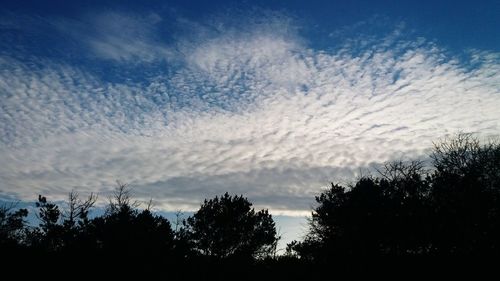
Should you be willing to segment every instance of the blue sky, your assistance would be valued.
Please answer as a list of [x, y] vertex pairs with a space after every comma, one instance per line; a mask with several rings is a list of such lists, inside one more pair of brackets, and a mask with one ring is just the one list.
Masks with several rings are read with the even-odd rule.
[[202, 200], [226, 192], [244, 194], [259, 208], [269, 208], [277, 217], [286, 241], [298, 237], [314, 198], [329, 182], [346, 183], [386, 161], [415, 158], [426, 159], [433, 142], [460, 132], [474, 133], [484, 139], [498, 136], [500, 131], [500, 35], [500, 5], [497, 1], [170, 1], [37, 1], [3, 1], [0, 14], [0, 198], [30, 202], [40, 193], [61, 201], [72, 188], [82, 193], [95, 192], [105, 199], [117, 180], [130, 183], [139, 201], [154, 197], [157, 210], [164, 212], [197, 210]]

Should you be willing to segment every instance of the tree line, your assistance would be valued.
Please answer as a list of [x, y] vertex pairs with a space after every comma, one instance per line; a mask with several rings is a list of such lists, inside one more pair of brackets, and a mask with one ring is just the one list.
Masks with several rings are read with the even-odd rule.
[[432, 167], [427, 167], [420, 161], [387, 163], [373, 175], [363, 176], [350, 185], [332, 184], [315, 198], [316, 203], [309, 220], [308, 231], [302, 240], [288, 243], [285, 255], [276, 255], [276, 247], [279, 239], [274, 220], [267, 210], [255, 210], [249, 200], [241, 195], [224, 194], [203, 202], [199, 210], [189, 217], [174, 223], [151, 211], [150, 206], [141, 209], [137, 202], [133, 200], [127, 185], [119, 183], [103, 214], [92, 218], [88, 215], [98, 198], [93, 194], [83, 199], [75, 192], [70, 192], [66, 207], [60, 207], [40, 194], [36, 203], [39, 225], [33, 226], [27, 223], [28, 210], [10, 205], [0, 207], [0, 248], [4, 265], [30, 264], [33, 268], [46, 269], [48, 264], [61, 268], [96, 267], [102, 270], [116, 269], [125, 276], [128, 272], [165, 273], [170, 279], [213, 279], [236, 278], [246, 280], [274, 276], [310, 277], [333, 268], [338, 273], [348, 274], [359, 269], [366, 270], [387, 260], [451, 260], [463, 257], [498, 257], [500, 252], [500, 144], [496, 142], [483, 144], [471, 135], [461, 134], [456, 137], [436, 144], [431, 155]]

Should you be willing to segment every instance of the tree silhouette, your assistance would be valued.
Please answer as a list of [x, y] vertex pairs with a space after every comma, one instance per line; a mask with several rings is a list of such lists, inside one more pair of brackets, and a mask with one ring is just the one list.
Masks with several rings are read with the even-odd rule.
[[[310, 230], [305, 240], [301, 243], [296, 242], [290, 246], [290, 250], [294, 250], [301, 256], [308, 259], [325, 259], [342, 256], [404, 255], [421, 253], [426, 247], [427, 243], [424, 238], [427, 230], [425, 225], [427, 214], [425, 206], [425, 200], [419, 200], [426, 197], [428, 183], [419, 174], [418, 170], [409, 174], [402, 174], [392, 178], [378, 178], [364, 177], [348, 189], [341, 186], [332, 184], [331, 188], [315, 198], [318, 205], [314, 210], [310, 222]], [[401, 163], [388, 166], [402, 168]], [[395, 173], [393, 170], [387, 173]]]
[[[278, 237], [273, 219], [267, 210], [255, 211], [247, 198], [225, 194], [203, 202], [199, 210], [180, 223], [180, 212], [173, 231], [169, 220], [151, 211], [151, 202], [144, 210], [131, 197], [131, 188], [119, 182], [102, 215], [92, 217], [88, 214], [98, 198], [93, 194], [81, 200], [75, 190], [69, 194], [66, 204], [57, 205], [40, 194], [36, 203], [39, 226], [27, 225], [28, 209], [15, 210], [16, 204], [0, 206], [0, 258], [7, 258], [8, 262], [0, 261], [5, 269], [24, 264], [36, 272], [43, 272], [56, 266], [72, 271], [98, 266], [100, 271], [111, 273], [116, 277], [126, 277], [130, 272], [151, 273], [167, 272], [173, 279], [271, 279], [275, 277], [311, 279], [327, 274], [338, 277], [341, 273], [372, 272], [389, 268], [393, 272], [410, 272], [404, 263], [413, 265], [413, 269], [431, 268], [449, 272], [461, 266], [471, 267], [471, 262], [445, 267], [443, 261], [455, 262], [455, 258], [473, 256], [477, 258], [500, 255], [500, 144], [496, 142], [482, 144], [471, 135], [461, 134], [455, 138], [437, 143], [431, 155], [432, 167], [418, 161], [396, 161], [383, 165], [375, 176], [365, 176], [346, 186], [334, 184], [315, 197], [316, 204], [311, 215], [308, 232], [302, 241], [288, 243], [285, 256], [274, 255]], [[439, 257], [441, 262], [425, 264], [417, 261], [431, 258]], [[95, 272], [87, 269], [88, 274]]]
[[204, 255], [217, 258], [223, 258], [239, 256], [244, 257], [262, 257], [273, 253], [278, 239], [274, 222], [267, 210], [262, 210], [257, 212], [252, 208], [252, 204], [245, 198], [241, 196], [230, 196], [227, 192], [223, 195], [209, 200], [205, 200], [201, 207], [195, 214], [184, 221], [184, 227], [183, 231], [195, 250]]
[[435, 208], [434, 223], [436, 231], [433, 236], [436, 250], [450, 254], [473, 254], [499, 252], [500, 248], [500, 144], [493, 142], [483, 145], [470, 134], [460, 134], [456, 138], [437, 143], [432, 155], [433, 163], [436, 169], [432, 176], [433, 184], [432, 194], [433, 204]]
[[37, 216], [40, 222], [39, 226], [29, 231], [28, 238], [28, 242], [33, 248], [37, 248], [46, 252], [53, 252], [61, 250], [64, 245], [64, 228], [62, 224], [60, 224], [61, 214], [59, 207], [54, 203], [48, 201], [46, 197], [39, 195], [38, 200], [35, 205], [38, 209], [38, 213]]
[[69, 193], [66, 211], [61, 215], [64, 219], [63, 224], [65, 228], [70, 229], [74, 228], [78, 224], [87, 224], [89, 221], [88, 215], [90, 210], [94, 205], [97, 199], [97, 195], [91, 193], [87, 199], [83, 200], [79, 199], [79, 194], [74, 190]]
[[14, 211], [16, 204], [6, 204], [0, 207], [0, 248], [5, 249], [12, 249], [17, 248], [24, 238], [24, 231], [26, 224], [26, 218], [28, 214], [28, 210], [23, 208]]
[[429, 171], [425, 170], [421, 162], [394, 162], [386, 164], [379, 172], [379, 177], [364, 177], [348, 188], [332, 184], [331, 188], [316, 197], [317, 205], [313, 211], [308, 234], [302, 242], [294, 242], [288, 245], [288, 253], [309, 260], [322, 261], [341, 256], [392, 256], [486, 254], [498, 254], [500, 247], [500, 184], [500, 145], [494, 142], [482, 146], [478, 140], [469, 135], [460, 134], [456, 138], [436, 144], [432, 157], [434, 167]]
[[154, 215], [149, 209], [139, 210], [135, 207], [139, 204], [131, 200], [130, 193], [130, 189], [124, 184], [119, 183], [109, 204], [105, 215], [93, 219], [92, 224], [93, 233], [98, 244], [99, 249], [103, 250], [106, 254], [116, 256], [122, 255], [131, 256], [149, 255], [151, 256], [168, 255], [173, 247], [173, 241], [174, 235], [169, 220], [158, 215]]

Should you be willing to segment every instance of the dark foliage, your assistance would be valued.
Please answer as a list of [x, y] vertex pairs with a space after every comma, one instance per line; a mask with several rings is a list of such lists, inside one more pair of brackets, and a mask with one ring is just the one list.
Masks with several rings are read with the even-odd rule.
[[240, 257], [263, 257], [274, 254], [278, 238], [276, 234], [275, 224], [271, 216], [266, 209], [256, 212], [249, 201], [241, 196], [230, 196], [227, 192], [223, 196], [208, 200], [205, 200], [200, 209], [192, 216], [185, 221], [182, 232], [190, 243], [195, 251], [201, 254], [217, 258]]
[[17, 248], [21, 242], [23, 244], [24, 236], [24, 231], [26, 226], [26, 222], [25, 220], [28, 214], [28, 210], [24, 209], [14, 210], [16, 204], [12, 204], [12, 205], [0, 207], [0, 248], [7, 249]]
[[449, 274], [468, 268], [478, 268], [469, 258], [481, 260], [479, 272], [486, 271], [489, 265], [487, 257], [499, 258], [500, 250], [500, 144], [494, 143], [483, 145], [469, 135], [460, 135], [456, 138], [436, 144], [431, 156], [433, 165], [426, 170], [422, 162], [395, 162], [386, 164], [375, 176], [362, 177], [353, 184], [345, 186], [334, 184], [315, 198], [316, 204], [309, 222], [309, 231], [302, 241], [294, 241], [288, 245], [285, 255], [277, 256], [275, 252], [278, 239], [274, 222], [267, 210], [256, 211], [245, 197], [225, 194], [203, 202], [199, 210], [184, 221], [177, 221], [173, 230], [167, 218], [154, 214], [149, 207], [140, 210], [139, 204], [130, 198], [130, 189], [120, 182], [103, 215], [90, 218], [89, 213], [97, 198], [93, 194], [81, 201], [76, 191], [69, 194], [67, 205], [59, 206], [40, 195], [36, 204], [39, 226], [31, 226], [26, 223], [28, 210], [9, 205], [0, 208], [0, 263], [7, 273], [20, 265], [29, 269], [40, 277], [43, 272], [63, 271], [91, 276], [100, 271], [115, 277], [129, 277], [129, 273], [140, 273], [142, 278], [161, 274], [171, 279], [223, 280], [290, 279], [316, 279], [325, 275], [330, 276], [356, 278], [362, 273], [379, 274], [391, 273], [399, 277], [435, 270]]
[[500, 145], [492, 143], [483, 145], [469, 135], [459, 135], [457, 138], [437, 144], [432, 155], [434, 169], [428, 172], [424, 170], [419, 162], [404, 163], [400, 162], [387, 164], [377, 177], [362, 177], [353, 186], [344, 187], [332, 184], [331, 188], [316, 197], [317, 206], [314, 210], [310, 222], [310, 230], [303, 242], [294, 242], [288, 245], [288, 253], [306, 260], [324, 262], [342, 257], [383, 257], [462, 256], [466, 255], [487, 256], [499, 254], [500, 230], [500, 218], [499, 214], [500, 200]]
[[105, 215], [97, 218], [93, 219], [89, 235], [93, 236], [94, 247], [108, 255], [128, 256], [132, 257], [143, 256], [152, 256], [156, 257], [168, 255], [172, 251], [174, 235], [168, 220], [163, 217], [153, 214], [149, 209], [141, 210], [137, 210], [135, 202], [131, 202], [129, 192], [127, 186], [119, 183], [118, 187], [113, 198], [110, 202]]

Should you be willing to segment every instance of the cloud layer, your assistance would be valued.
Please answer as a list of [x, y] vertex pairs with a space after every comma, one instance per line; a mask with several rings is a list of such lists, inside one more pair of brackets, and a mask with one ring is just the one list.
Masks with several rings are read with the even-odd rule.
[[[275, 18], [268, 24], [250, 25], [242, 32], [219, 26], [215, 32], [205, 32], [180, 39], [169, 45], [155, 43], [154, 25], [162, 19], [153, 15], [139, 23], [137, 18], [112, 14], [92, 23], [107, 27], [85, 39], [96, 55], [122, 63], [132, 60], [148, 64], [160, 58], [176, 65], [141, 82], [110, 82], [82, 67], [41, 58], [27, 61], [4, 55], [0, 56], [0, 157], [3, 163], [0, 167], [0, 189], [3, 194], [30, 201], [38, 193], [50, 194], [53, 198], [63, 198], [69, 190], [109, 192], [116, 179], [131, 183], [140, 199], [155, 198], [159, 207], [165, 210], [192, 210], [197, 208], [201, 200], [226, 191], [245, 194], [259, 207], [267, 207], [277, 214], [303, 214], [308, 212], [314, 195], [330, 181], [350, 180], [360, 170], [391, 159], [425, 157], [433, 141], [459, 131], [477, 133], [482, 136], [498, 135], [500, 131], [500, 54], [470, 49], [462, 58], [454, 57], [438, 46], [421, 38], [410, 40], [401, 36], [401, 27], [387, 37], [349, 41], [328, 51], [311, 48], [292, 28], [289, 19]], [[117, 34], [107, 21], [114, 18], [119, 22], [130, 22], [130, 34], [145, 34], [134, 42], [127, 33]], [[275, 26], [290, 27], [291, 32], [278, 31]]]

